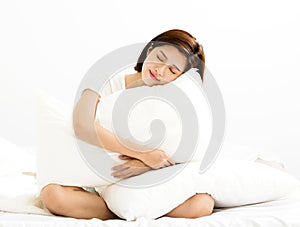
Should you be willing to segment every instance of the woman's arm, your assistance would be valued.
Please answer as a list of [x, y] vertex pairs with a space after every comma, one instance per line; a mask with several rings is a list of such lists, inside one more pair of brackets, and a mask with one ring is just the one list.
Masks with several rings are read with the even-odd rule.
[[73, 111], [73, 125], [75, 134], [77, 138], [82, 140], [93, 145], [99, 146], [99, 142], [94, 126], [94, 121], [96, 113], [96, 109], [98, 104], [100, 100], [100, 95], [92, 90], [88, 89], [85, 89], [82, 94], [80, 98]]
[[100, 95], [97, 93], [89, 89], [85, 89], [83, 93], [76, 106], [73, 113], [73, 121], [74, 131], [77, 138], [96, 146], [102, 147], [113, 152], [115, 152], [138, 159], [142, 161], [147, 165], [155, 169], [166, 167], [176, 163], [164, 152], [160, 150], [155, 150], [148, 152], [142, 152], [144, 148], [140, 147], [140, 150], [136, 150], [130, 149], [122, 144], [116, 137], [113, 133], [101, 126], [99, 122], [95, 120], [97, 106], [100, 100]]
[[143, 152], [143, 147], [139, 146], [139, 149], [137, 145], [134, 145], [135, 149], [136, 150], [130, 149], [119, 142], [119, 141], [114, 134], [100, 125], [99, 121], [95, 121], [95, 127], [97, 135], [98, 135], [99, 141], [100, 146], [108, 150], [140, 160], [152, 168], [155, 169], [163, 168], [175, 164], [175, 161], [167, 154], [164, 151], [156, 149], [152, 151]]

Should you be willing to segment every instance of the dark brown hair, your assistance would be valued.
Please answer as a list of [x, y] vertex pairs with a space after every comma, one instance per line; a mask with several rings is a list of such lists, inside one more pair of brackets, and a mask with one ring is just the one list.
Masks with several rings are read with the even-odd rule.
[[141, 72], [144, 61], [146, 58], [149, 51], [158, 46], [169, 45], [174, 46], [187, 57], [187, 65], [184, 71], [185, 72], [192, 68], [197, 68], [203, 82], [205, 63], [205, 56], [203, 48], [192, 35], [185, 31], [178, 29], [173, 29], [162, 33], [157, 36], [150, 41], [144, 48], [141, 53], [139, 57], [136, 65], [134, 68], [137, 72]]

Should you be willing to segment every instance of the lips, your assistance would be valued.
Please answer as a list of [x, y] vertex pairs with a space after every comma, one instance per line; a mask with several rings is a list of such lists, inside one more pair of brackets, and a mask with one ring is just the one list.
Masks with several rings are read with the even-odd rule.
[[150, 71], [152, 70], [149, 70], [149, 75], [150, 73], [151, 78], [157, 81], [161, 81]]

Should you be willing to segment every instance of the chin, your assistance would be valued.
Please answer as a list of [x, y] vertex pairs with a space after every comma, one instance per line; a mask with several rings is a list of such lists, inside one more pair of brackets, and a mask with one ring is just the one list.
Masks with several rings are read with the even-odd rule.
[[152, 82], [154, 81], [150, 78], [142, 78], [143, 81], [146, 86], [151, 86], [156, 85]]
[[149, 87], [156, 85], [152, 83], [149, 83], [145, 82], [146, 87], [147, 86], [151, 86]]

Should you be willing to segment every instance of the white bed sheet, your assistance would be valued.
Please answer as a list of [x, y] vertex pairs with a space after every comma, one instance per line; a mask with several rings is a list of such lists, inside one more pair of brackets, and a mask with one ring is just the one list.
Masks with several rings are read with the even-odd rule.
[[98, 219], [84, 220], [55, 216], [51, 215], [46, 211], [36, 206], [36, 198], [37, 190], [34, 176], [30, 175], [31, 172], [35, 172], [35, 157], [22, 149], [0, 138], [0, 171], [0, 185], [0, 210], [7, 212], [0, 212], [0, 227], [17, 226], [27, 227], [31, 226], [62, 227], [88, 227], [92, 226], [105, 227], [134, 227], [138, 226], [145, 227], [161, 227], [165, 226], [180, 227], [195, 226], [204, 227], [208, 226], [221, 227], [269, 227], [296, 227], [300, 227], [300, 188], [296, 191], [288, 196], [279, 200], [264, 203], [224, 209], [215, 210], [211, 216], [194, 219], [188, 219], [162, 218], [155, 220], [151, 220], [143, 218], [138, 219], [132, 222], [128, 222], [123, 220], [114, 220], [102, 221]]
[[84, 220], [54, 216], [10, 213], [0, 212], [0, 226], [6, 227], [11, 226], [16, 226], [29, 227], [33, 226], [58, 227], [69, 227], [73, 226], [84, 227], [90, 227], [94, 226], [101, 227], [149, 227], [163, 227], [168, 226], [177, 227], [188, 227], [192, 226], [203, 227], [253, 227], [296, 227], [300, 226], [300, 189], [288, 196], [279, 200], [264, 203], [224, 209], [215, 210], [211, 216], [204, 217], [196, 219], [170, 218], [166, 218], [166, 217], [155, 220], [151, 220], [143, 218], [137, 219], [136, 221], [130, 222], [119, 220], [114, 220], [102, 221], [98, 219]]

